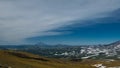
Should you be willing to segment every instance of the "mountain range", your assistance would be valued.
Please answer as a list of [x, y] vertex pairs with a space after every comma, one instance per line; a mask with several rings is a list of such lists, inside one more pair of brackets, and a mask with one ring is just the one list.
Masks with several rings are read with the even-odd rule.
[[120, 41], [116, 41], [116, 42], [104, 45], [87, 45], [77, 46], [65, 45], [61, 44], [53, 45], [49, 45], [41, 42], [34, 45], [15, 45], [9, 46], [11, 45], [3, 46], [1, 44], [0, 49], [6, 50], [10, 50], [23, 51], [31, 53], [40, 55], [48, 57], [64, 58], [70, 58], [72, 57], [84, 59], [93, 58], [95, 59], [96, 57], [97, 59], [100, 58], [104, 59], [105, 58], [120, 59]]

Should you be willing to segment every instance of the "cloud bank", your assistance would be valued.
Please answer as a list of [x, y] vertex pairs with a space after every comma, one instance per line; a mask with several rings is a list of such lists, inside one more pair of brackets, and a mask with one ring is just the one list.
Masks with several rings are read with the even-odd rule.
[[[63, 27], [73, 24], [77, 24], [74, 22], [68, 22], [70, 21], [79, 20], [83, 20], [94, 19], [96, 18], [108, 16], [108, 12], [109, 13], [116, 10], [120, 8], [120, 0], [0, 0], [0, 44], [11, 44], [28, 43], [24, 40], [27, 38], [39, 36], [54, 35], [65, 34], [61, 32], [55, 32], [50, 30], [52, 30]], [[78, 22], [81, 23], [83, 22]]]

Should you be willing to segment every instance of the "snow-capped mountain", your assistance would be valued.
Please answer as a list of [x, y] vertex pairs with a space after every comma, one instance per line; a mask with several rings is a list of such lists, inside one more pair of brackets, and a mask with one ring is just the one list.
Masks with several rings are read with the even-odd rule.
[[114, 58], [112, 57], [117, 58], [119, 58], [120, 60], [120, 41], [115, 42], [110, 44], [104, 45], [98, 45], [90, 46], [92, 45], [88, 46], [81, 46], [79, 51], [78, 49], [77, 51], [74, 49], [73, 49], [70, 51], [66, 51], [60, 54], [56, 54], [54, 55], [59, 55], [70, 56], [74, 56], [72, 55], [76, 56], [84, 58], [83, 59], [95, 57], [101, 57], [102, 55], [102, 58], [106, 58], [110, 57]]

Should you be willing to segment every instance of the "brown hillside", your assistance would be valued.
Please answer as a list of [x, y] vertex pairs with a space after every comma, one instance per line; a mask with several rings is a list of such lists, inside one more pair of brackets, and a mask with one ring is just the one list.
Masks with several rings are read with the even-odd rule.
[[29, 53], [23, 52], [10, 51], [6, 51], [0, 50], [0, 68], [11, 68], [9, 67], [14, 68], [93, 68], [91, 65], [91, 63], [85, 63], [87, 62], [81, 63], [83, 62], [77, 62], [65, 61], [57, 59], [47, 58], [41, 56], [35, 55]]

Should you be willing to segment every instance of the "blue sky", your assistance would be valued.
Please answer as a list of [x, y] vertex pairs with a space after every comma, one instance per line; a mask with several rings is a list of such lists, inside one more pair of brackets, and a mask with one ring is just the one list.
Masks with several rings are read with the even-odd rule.
[[115, 41], [120, 40], [120, 0], [0, 0], [0, 44], [34, 44], [41, 41], [50, 44], [60, 44], [58, 43], [65, 44], [77, 45], [88, 44], [103, 44], [110, 43]]

